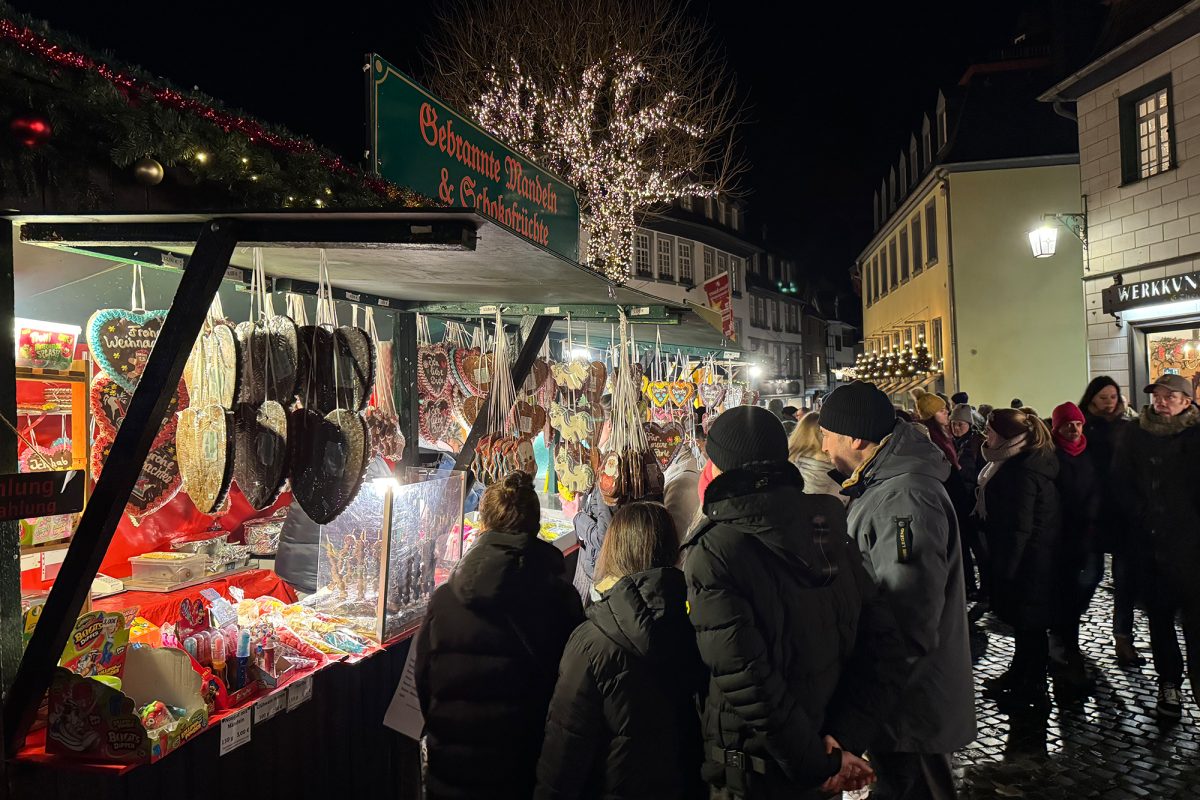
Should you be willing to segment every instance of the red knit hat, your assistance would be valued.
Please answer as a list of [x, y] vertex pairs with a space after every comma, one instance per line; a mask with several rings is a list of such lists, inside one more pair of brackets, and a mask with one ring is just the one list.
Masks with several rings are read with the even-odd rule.
[[1058, 406], [1053, 410], [1052, 417], [1052, 431], [1057, 431], [1064, 423], [1077, 421], [1082, 422], [1086, 421], [1084, 415], [1075, 403], [1071, 402], [1067, 402]]

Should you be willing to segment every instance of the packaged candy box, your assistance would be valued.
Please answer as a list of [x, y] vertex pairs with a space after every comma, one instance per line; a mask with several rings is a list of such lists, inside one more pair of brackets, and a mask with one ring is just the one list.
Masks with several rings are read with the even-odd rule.
[[77, 340], [81, 329], [77, 326], [58, 323], [17, 318], [15, 322], [16, 354], [16, 365], [20, 367], [60, 370], [68, 370], [71, 366]]

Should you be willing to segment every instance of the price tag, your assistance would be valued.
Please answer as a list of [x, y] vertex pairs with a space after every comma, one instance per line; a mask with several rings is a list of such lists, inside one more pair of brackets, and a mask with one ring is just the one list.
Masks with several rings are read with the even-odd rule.
[[288, 696], [288, 692], [281, 691], [271, 694], [257, 702], [254, 707], [254, 718], [255, 724], [260, 724], [279, 714], [287, 708]]
[[519, 415], [520, 429], [522, 433], [532, 433], [532, 418], [528, 416]]
[[252, 707], [246, 707], [222, 720], [220, 744], [220, 757], [247, 743], [251, 740], [252, 720]]
[[476, 383], [482, 385], [490, 382], [490, 371], [485, 367], [480, 367], [475, 372], [475, 377]]
[[499, 307], [495, 305], [482, 305], [479, 309], [479, 314], [483, 315], [486, 314], [495, 314], [499, 309]]
[[543, 310], [543, 315], [556, 315], [561, 313], [561, 310], [559, 306], [546, 306]]
[[288, 687], [287, 698], [287, 710], [290, 712], [312, 698], [312, 676], [310, 675], [294, 683]]

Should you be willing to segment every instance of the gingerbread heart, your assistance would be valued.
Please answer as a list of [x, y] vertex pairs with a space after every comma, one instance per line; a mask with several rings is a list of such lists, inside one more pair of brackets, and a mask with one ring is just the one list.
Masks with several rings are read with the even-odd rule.
[[449, 387], [450, 377], [449, 358], [444, 348], [439, 345], [423, 345], [418, 348], [416, 370], [418, 389], [424, 399], [436, 399], [441, 398]]
[[176, 453], [185, 491], [200, 512], [207, 515], [215, 514], [224, 503], [232, 482], [235, 451], [233, 414], [215, 403], [205, 406], [188, 408], [180, 412], [176, 438]]
[[473, 370], [473, 378], [480, 391], [483, 396], [487, 396], [491, 389], [496, 367], [494, 353], [488, 353], [480, 354], [477, 365]]
[[678, 409], [685, 409], [689, 407], [694, 397], [695, 391], [695, 387], [691, 382], [685, 381], [676, 381], [668, 385], [671, 403]]
[[239, 397], [241, 403], [260, 404], [267, 400], [274, 401], [286, 408], [291, 406], [295, 398], [297, 380], [298, 356], [297, 327], [291, 317], [277, 316], [256, 323], [244, 322], [237, 325], [235, 330], [242, 359], [242, 377]]
[[683, 443], [683, 429], [677, 424], [660, 425], [656, 423], [650, 423], [645, 426], [646, 436], [655, 458], [664, 470], [673, 462]]
[[739, 384], [729, 384], [726, 388], [723, 400], [724, 408], [728, 409], [742, 404], [745, 393], [745, 387]]
[[723, 383], [701, 383], [697, 385], [697, 392], [702, 405], [710, 409], [714, 408], [721, 404], [725, 396], [726, 388]]
[[593, 403], [598, 401], [603, 396], [607, 380], [608, 371], [606, 366], [603, 362], [595, 361], [588, 366], [588, 376], [585, 382], [584, 389], [585, 396]]
[[369, 400], [375, 384], [375, 373], [376, 355], [374, 342], [367, 332], [358, 327], [342, 326], [334, 331], [338, 372], [335, 376], [338, 387], [338, 408], [361, 411]]
[[553, 375], [550, 362], [544, 357], [538, 357], [534, 362], [531, 372], [535, 392], [540, 391], [548, 384], [553, 382]]
[[34, 443], [23, 450], [19, 458], [19, 472], [40, 472], [66, 470], [71, 468], [73, 457], [71, 442], [67, 440], [57, 442], [48, 447]]
[[486, 398], [480, 397], [469, 397], [464, 399], [462, 411], [462, 416], [467, 424], [466, 427], [473, 427], [478, 417], [486, 402]]
[[258, 405], [242, 403], [234, 408], [235, 448], [234, 480], [252, 507], [260, 511], [273, 504], [284, 488], [290, 466], [287, 435], [287, 413], [281, 405], [273, 401], [266, 401]]
[[518, 401], [514, 406], [513, 412], [514, 424], [521, 438], [533, 438], [545, 427], [547, 416], [545, 410], [538, 406], [524, 401]]
[[653, 406], [657, 408], [664, 408], [670, 398], [670, 391], [669, 384], [664, 381], [649, 382], [647, 394]]
[[[176, 457], [175, 439], [177, 423], [177, 414], [169, 413], [164, 420], [147, 456], [134, 488], [126, 504], [126, 510], [135, 522], [167, 505], [180, 492], [182, 481]], [[98, 422], [96, 434], [93, 441], [91, 467], [93, 478], [98, 479], [114, 441], [115, 429], [107, 429]]]
[[[474, 381], [473, 369], [477, 368], [480, 352], [479, 348], [456, 348], [449, 362], [453, 379], [466, 397], [477, 396], [481, 393], [478, 386]], [[469, 371], [467, 361], [471, 360], [472, 367]]]
[[450, 431], [453, 423], [452, 410], [449, 401], [442, 399], [422, 402], [419, 414], [420, 427], [428, 442], [432, 444], [442, 441]]
[[231, 409], [239, 394], [239, 386], [243, 376], [238, 338], [233, 326], [221, 320], [198, 337], [185, 365], [183, 379], [190, 397], [196, 398], [197, 403], [203, 405], [215, 404], [227, 409]]
[[298, 394], [302, 404], [323, 416], [337, 407], [338, 397], [337, 388], [334, 378], [334, 367], [337, 345], [333, 331], [324, 326], [301, 326], [297, 329], [298, 351]]
[[367, 408], [364, 415], [371, 441], [372, 453], [394, 463], [402, 459], [406, 442], [403, 434], [400, 430], [398, 418], [393, 414], [372, 406]]
[[94, 313], [87, 324], [87, 341], [97, 366], [127, 391], [132, 392], [145, 367], [168, 311], [135, 312], [122, 309], [104, 309]]
[[317, 524], [326, 525], [340, 515], [356, 496], [365, 474], [367, 440], [363, 421], [357, 413], [338, 409], [325, 416], [311, 409], [301, 408], [292, 411], [289, 417], [289, 440], [291, 444], [291, 481], [293, 496], [304, 512]]

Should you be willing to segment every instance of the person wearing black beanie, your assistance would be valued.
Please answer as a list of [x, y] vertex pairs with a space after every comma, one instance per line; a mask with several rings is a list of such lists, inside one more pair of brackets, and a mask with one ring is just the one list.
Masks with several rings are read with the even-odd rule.
[[[702, 715], [705, 735], [703, 777], [711, 785], [748, 800], [817, 796], [818, 786], [830, 791], [863, 788], [872, 778], [871, 766], [855, 755], [867, 746], [846, 736], [846, 748], [827, 746], [821, 724], [852, 654], [861, 650], [865, 627], [859, 621], [877, 595], [861, 554], [846, 535], [845, 510], [834, 496], [804, 494], [801, 473], [788, 460], [787, 440], [780, 420], [763, 407], [738, 406], [721, 413], [710, 427], [706, 449], [715, 476], [703, 493], [703, 516], [682, 548], [691, 620], [701, 657], [710, 673]], [[873, 680], [855, 700], [869, 708], [878, 704], [888, 682]], [[889, 638], [900, 641], [898, 630]]]
[[[824, 448], [843, 480], [843, 493], [850, 496], [848, 532], [868, 560], [883, 596], [903, 630], [908, 652], [899, 669], [904, 689], [878, 712], [882, 729], [872, 737], [867, 750], [880, 781], [876, 790], [881, 797], [955, 797], [950, 754], [975, 740], [974, 689], [966, 612], [963, 561], [955, 508], [943, 484], [950, 477], [951, 465], [938, 447], [913, 423], [896, 420], [889, 398], [873, 384], [856, 381], [836, 389], [826, 400], [820, 416]], [[836, 717], [831, 725], [836, 732], [846, 727]]]

